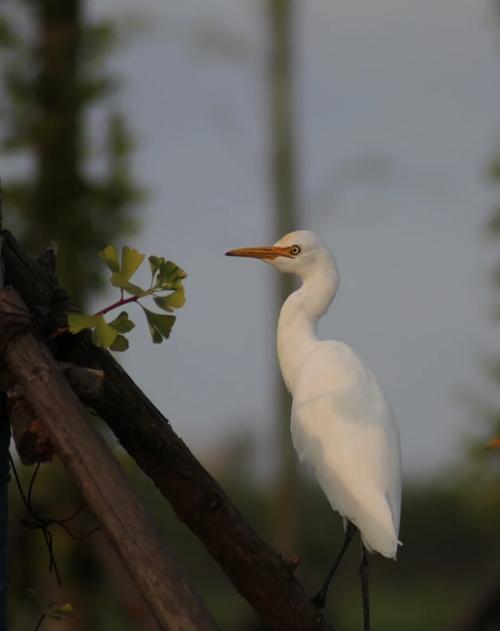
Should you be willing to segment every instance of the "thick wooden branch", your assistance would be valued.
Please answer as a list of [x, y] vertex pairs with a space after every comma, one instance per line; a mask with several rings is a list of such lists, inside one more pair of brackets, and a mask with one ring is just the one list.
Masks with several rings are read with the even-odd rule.
[[[271, 629], [283, 631], [305, 631], [328, 629], [322, 616], [311, 603], [308, 595], [294, 576], [290, 566], [258, 536], [218, 484], [202, 466], [172, 429], [168, 421], [147, 398], [111, 355], [94, 346], [87, 335], [57, 337], [53, 349], [58, 359], [97, 369], [103, 370], [105, 375], [101, 397], [91, 403], [125, 448], [168, 500], [178, 515], [199, 538], [238, 590]], [[62, 324], [60, 314], [50, 312], [47, 306], [54, 303], [53, 296], [60, 292], [51, 275], [35, 261], [24, 254], [13, 237], [5, 231], [3, 254], [7, 281], [18, 289], [31, 310], [40, 315], [42, 329], [49, 333]]]
[[7, 411], [17, 452], [22, 463], [26, 465], [32, 465], [36, 463], [46, 463], [52, 460], [54, 453], [54, 447], [48, 430], [34, 415], [32, 411], [26, 404], [25, 400], [12, 391], [7, 401]]
[[[26, 404], [19, 389], [15, 386], [7, 390], [7, 411], [17, 452], [23, 464], [28, 465], [48, 462], [52, 460], [54, 453], [54, 448], [48, 430], [34, 414]], [[100, 398], [104, 376], [102, 371], [81, 367], [65, 362], [58, 362], [57, 367], [64, 374], [69, 384], [80, 399], [91, 401]]]
[[18, 293], [12, 289], [0, 290], [0, 346], [6, 368], [27, 405], [48, 430], [57, 453], [79, 487], [87, 504], [101, 523], [134, 581], [138, 586], [163, 630], [194, 631], [216, 629], [197, 596], [191, 591], [176, 562], [165, 550], [157, 532], [102, 438], [88, 421], [88, 414], [62, 375], [49, 351], [33, 334], [25, 317], [19, 317], [26, 308]]
[[93, 369], [79, 366], [66, 362], [57, 362], [58, 368], [65, 376], [69, 384], [80, 399], [88, 401], [98, 400], [102, 393], [102, 389], [104, 378], [104, 374], [102, 370]]

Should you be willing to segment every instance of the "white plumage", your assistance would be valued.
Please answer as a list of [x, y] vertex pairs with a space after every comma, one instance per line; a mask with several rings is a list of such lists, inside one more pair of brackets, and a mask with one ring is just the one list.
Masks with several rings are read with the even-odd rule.
[[292, 441], [301, 461], [311, 467], [330, 504], [344, 519], [344, 524], [350, 521], [360, 530], [365, 548], [393, 558], [397, 553], [401, 497], [400, 437], [396, 420], [388, 402], [376, 378], [348, 345], [337, 341], [320, 341], [316, 334], [316, 324], [331, 304], [339, 282], [337, 267], [330, 250], [310, 231], [296, 231], [288, 234], [270, 247], [246, 248], [230, 251], [229, 255], [259, 258], [277, 267], [280, 271], [296, 274], [302, 281], [301, 287], [290, 295], [282, 307], [278, 324], [277, 344], [279, 361], [285, 383], [293, 398], [291, 421]]
[[[318, 342], [304, 362], [293, 390], [292, 423], [291, 427], [293, 443], [301, 461], [310, 466], [332, 507], [359, 529], [366, 548], [370, 551], [374, 550], [387, 557], [395, 557], [397, 551], [401, 493], [400, 476], [399, 435], [395, 419], [375, 377], [348, 346], [340, 342]], [[333, 379], [325, 379], [325, 374], [329, 375]]]

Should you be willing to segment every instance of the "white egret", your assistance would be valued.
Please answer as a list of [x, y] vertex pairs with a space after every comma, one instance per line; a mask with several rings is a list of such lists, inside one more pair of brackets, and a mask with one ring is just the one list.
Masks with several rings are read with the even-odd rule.
[[399, 430], [392, 410], [376, 378], [349, 346], [339, 341], [319, 341], [316, 332], [316, 323], [327, 311], [335, 295], [339, 281], [337, 266], [329, 249], [311, 231], [295, 231], [284, 236], [272, 246], [243, 248], [228, 251], [226, 255], [257, 258], [269, 263], [280, 271], [297, 275], [302, 281], [300, 288], [291, 294], [282, 306], [277, 327], [277, 347], [279, 362], [284, 381], [292, 396], [291, 425], [292, 440], [300, 460], [311, 468], [333, 509], [339, 512], [344, 521], [345, 539], [339, 554], [322, 587], [313, 601], [319, 608], [324, 608], [327, 591], [336, 569], [355, 532], [359, 530], [362, 542], [362, 558], [360, 569], [363, 599], [364, 627], [369, 630], [368, 565], [366, 551], [379, 553], [387, 558], [395, 558], [397, 553], [401, 498], [401, 466]]

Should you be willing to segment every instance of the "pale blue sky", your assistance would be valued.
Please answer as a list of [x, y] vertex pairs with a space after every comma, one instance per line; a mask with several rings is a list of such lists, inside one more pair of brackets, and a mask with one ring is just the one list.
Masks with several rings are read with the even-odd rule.
[[[462, 384], [475, 388], [483, 382], [478, 370], [482, 354], [500, 347], [497, 341], [500, 330], [488, 319], [493, 293], [487, 279], [496, 248], [484, 238], [484, 224], [496, 197], [484, 178], [485, 167], [500, 139], [500, 45], [489, 2], [474, 0], [311, 0], [301, 3], [297, 18], [298, 65], [297, 96], [303, 216], [301, 227], [320, 232], [336, 255], [343, 283], [333, 308], [320, 326], [321, 334], [350, 342], [378, 374], [393, 403], [401, 425], [405, 472], [425, 474], [449, 463], [456, 455], [465, 429], [474, 427], [457, 395]], [[132, 242], [145, 252], [170, 256], [188, 271], [187, 301], [168, 344], [152, 348], [142, 326], [125, 366], [173, 423], [176, 430], [198, 454], [204, 453], [244, 426], [256, 431], [262, 462], [271, 460], [273, 372], [276, 368], [273, 311], [274, 270], [257, 262], [228, 260], [222, 254], [231, 247], [274, 242], [280, 235], [273, 234], [266, 177], [265, 36], [261, 4], [252, 0], [169, 2], [142, 0], [140, 15], [147, 27], [115, 61], [126, 81], [120, 102], [141, 139], [134, 164], [154, 194], [144, 213], [144, 231]], [[200, 34], [221, 29], [245, 42], [228, 57], [204, 46]], [[132, 0], [93, 1], [93, 15], [139, 15]], [[354, 168], [374, 163], [376, 170]]]

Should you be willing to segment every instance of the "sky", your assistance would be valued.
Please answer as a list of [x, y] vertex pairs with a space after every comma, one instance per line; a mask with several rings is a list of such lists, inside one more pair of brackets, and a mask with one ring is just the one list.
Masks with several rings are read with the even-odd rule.
[[[490, 318], [494, 295], [489, 277], [496, 245], [485, 237], [485, 224], [497, 197], [486, 177], [487, 164], [500, 142], [500, 31], [489, 2], [474, 0], [311, 0], [296, 5], [296, 96], [301, 226], [319, 232], [336, 256], [342, 283], [333, 307], [319, 326], [320, 335], [349, 342], [380, 378], [397, 414], [401, 429], [405, 475], [426, 477], [463, 457], [464, 434], [482, 429], [480, 417], [463, 404], [464, 393], [479, 397], [488, 383], [480, 369], [485, 356], [499, 350], [497, 325]], [[166, 344], [152, 347], [145, 326], [139, 326], [123, 364], [197, 455], [206, 457], [242, 431], [254, 434], [261, 468], [273, 469], [274, 403], [277, 363], [274, 344], [276, 311], [275, 270], [256, 261], [227, 259], [223, 252], [234, 247], [272, 243], [282, 235], [274, 234], [267, 175], [266, 24], [261, 3], [251, 0], [142, 1], [140, 14], [132, 0], [92, 1], [90, 15], [142, 23], [136, 34], [117, 54], [111, 66], [121, 72], [124, 82], [119, 101], [139, 139], [134, 168], [153, 195], [140, 212], [144, 229], [130, 243], [145, 252], [170, 257], [188, 271], [186, 307], [180, 311], [172, 336]]]

